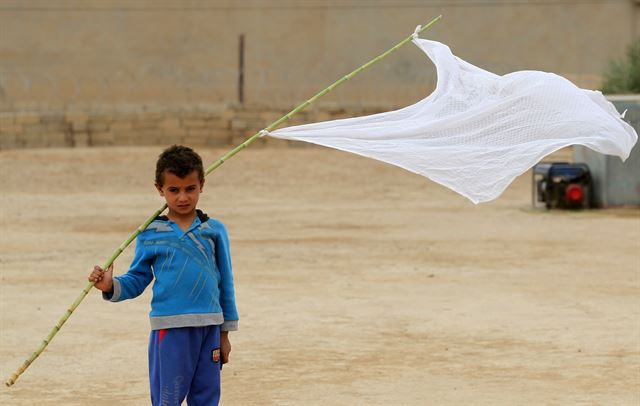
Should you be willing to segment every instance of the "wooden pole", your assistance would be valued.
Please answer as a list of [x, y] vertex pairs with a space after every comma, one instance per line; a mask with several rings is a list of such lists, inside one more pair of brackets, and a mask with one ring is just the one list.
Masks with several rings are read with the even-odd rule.
[[[291, 111], [252, 136], [206, 168], [204, 176], [206, 176], [222, 165], [226, 161], [251, 144], [267, 132], [271, 131], [292, 117], [341, 84], [345, 82], [372, 65], [378, 62], [399, 48], [412, 40], [412, 34], [393, 47], [335, 82], [331, 85], [299, 105]], [[39, 346], [5, 382], [6, 386], [12, 386], [26, 369], [39, 357], [71, 315], [89, 293], [95, 282], [90, 282], [66, 311]], [[120, 245], [103, 265], [103, 269], [107, 269], [124, 250], [139, 234], [147, 228], [149, 224], [167, 208], [166, 204], [157, 210], [146, 220]], [[428, 29], [442, 18], [441, 14], [415, 32], [419, 34]]]

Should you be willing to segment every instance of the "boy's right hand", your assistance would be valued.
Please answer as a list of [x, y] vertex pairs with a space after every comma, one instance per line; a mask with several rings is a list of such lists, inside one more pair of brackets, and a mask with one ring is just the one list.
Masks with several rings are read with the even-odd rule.
[[113, 282], [112, 278], [113, 268], [113, 263], [106, 271], [102, 269], [99, 265], [95, 265], [93, 270], [87, 279], [91, 282], [95, 282], [94, 287], [104, 292], [111, 293], [113, 290]]

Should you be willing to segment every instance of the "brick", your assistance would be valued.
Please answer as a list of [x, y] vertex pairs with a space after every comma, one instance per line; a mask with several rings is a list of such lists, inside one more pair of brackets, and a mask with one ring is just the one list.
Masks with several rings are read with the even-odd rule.
[[164, 130], [172, 130], [180, 128], [181, 126], [180, 120], [176, 118], [172, 117], [168, 118], [165, 118], [159, 122], [159, 126], [158, 127]]
[[188, 129], [193, 128], [204, 128], [208, 127], [208, 120], [202, 118], [198, 119], [194, 118], [190, 118], [188, 119], [183, 119], [182, 122], [182, 126], [188, 128]]
[[40, 116], [36, 114], [20, 114], [15, 117], [15, 122], [18, 124], [36, 124], [40, 122]]
[[139, 120], [133, 122], [133, 129], [138, 130], [144, 130], [157, 129], [158, 127], [158, 122], [153, 120]]
[[346, 113], [345, 107], [337, 103], [325, 103], [324, 105], [320, 107], [320, 110], [324, 111], [331, 115], [343, 114]]
[[16, 135], [17, 134], [2, 134], [4, 135], [0, 135], [0, 150], [4, 150], [13, 149], [19, 148], [21, 146]]
[[208, 139], [209, 138], [204, 136], [198, 135], [187, 135], [184, 139], [184, 144], [188, 146], [202, 146], [207, 145]]
[[71, 127], [75, 131], [82, 132], [88, 130], [88, 125], [89, 117], [86, 113], [82, 112], [73, 112], [71, 113], [67, 113], [62, 121], [66, 122], [66, 126]]
[[200, 112], [196, 111], [188, 110], [186, 111], [181, 111], [177, 114], [181, 120], [190, 119], [199, 119], [202, 117]]
[[41, 123], [37, 123], [33, 124], [24, 124], [22, 127], [22, 134], [27, 135], [39, 135], [43, 133], [43, 127], [39, 124]]
[[187, 134], [189, 130], [183, 127], [177, 127], [179, 128], [163, 129], [159, 130], [160, 135], [161, 134], [166, 134], [182, 136]]
[[46, 134], [44, 138], [45, 143], [47, 147], [59, 147], [57, 148], [66, 147], [71, 147], [71, 140], [69, 135], [65, 132], [52, 132]]
[[114, 145], [134, 145], [135, 137], [135, 133], [130, 130], [125, 130], [114, 129], [112, 132], [114, 139]]
[[215, 115], [219, 114], [228, 110], [228, 106], [225, 104], [201, 104], [196, 106], [194, 111], [201, 112], [206, 112], [206, 113], [211, 115]]
[[89, 133], [87, 132], [73, 132], [71, 136], [72, 144], [75, 147], [85, 147], [89, 146]]
[[103, 132], [91, 132], [89, 136], [89, 141], [90, 145], [95, 146], [107, 146], [114, 145], [114, 135], [110, 132], [107, 131]]
[[139, 117], [140, 121], [148, 121], [157, 122], [161, 120], [165, 117], [165, 113], [161, 112], [146, 112], [139, 114]]
[[294, 116], [292, 119], [287, 122], [286, 126], [290, 126], [306, 124], [310, 122], [309, 120], [303, 117]]
[[91, 116], [90, 120], [103, 121], [110, 123], [112, 123], [116, 121], [116, 117], [120, 117], [119, 115], [115, 115], [107, 112], [108, 113], [102, 113], [92, 116]]
[[186, 132], [174, 131], [164, 132], [159, 135], [156, 142], [160, 145], [168, 145], [166, 146], [177, 144], [182, 144], [185, 138]]
[[72, 131], [77, 132], [88, 132], [89, 130], [89, 126], [88, 128], [87, 122], [73, 122], [72, 124], [71, 122], [71, 127]]
[[205, 128], [191, 128], [187, 129], [187, 135], [202, 136], [210, 136], [212, 133], [211, 129]]
[[129, 131], [133, 129], [133, 125], [131, 121], [117, 120], [119, 121], [114, 121], [111, 126], [111, 129], [116, 132], [121, 131]]
[[227, 131], [214, 131], [209, 138], [207, 145], [212, 146], [229, 146], [231, 143], [231, 138], [232, 140], [231, 134]]
[[217, 118], [214, 119], [209, 121], [207, 121], [207, 128], [212, 129], [218, 129], [227, 130], [229, 127], [229, 120], [225, 119]]
[[166, 143], [168, 142], [175, 143], [179, 143], [182, 138], [188, 133], [187, 129], [180, 127], [177, 128], [163, 129], [159, 131], [159, 138], [164, 140], [160, 142]]
[[7, 124], [0, 126], [0, 134], [18, 134], [22, 132], [22, 127], [20, 124], [10, 123], [12, 124]]
[[189, 140], [191, 142], [197, 142], [198, 145], [211, 145], [214, 143], [213, 138], [214, 134], [211, 130], [207, 129], [190, 129], [185, 137], [185, 140]]
[[212, 117], [212, 120], [219, 120], [223, 122], [227, 122], [231, 120], [231, 119], [235, 117], [235, 113], [230, 110], [229, 110], [216, 114]]
[[233, 130], [245, 130], [247, 127], [247, 123], [246, 121], [234, 118], [230, 122], [230, 129]]
[[101, 119], [97, 120], [95, 119], [91, 119], [87, 124], [87, 130], [90, 132], [103, 132], [108, 131], [111, 127], [111, 123], [112, 122]]
[[260, 115], [260, 111], [252, 111], [243, 110], [236, 112], [235, 117], [236, 118], [242, 120], [250, 120], [255, 118], [255, 117]]
[[0, 112], [0, 129], [5, 126], [14, 125], [15, 123], [15, 119], [13, 115], [9, 114], [1, 114]]
[[159, 138], [161, 135], [161, 131], [154, 129], [143, 129], [141, 130], [136, 130], [135, 132], [134, 139], [138, 140], [138, 144], [134, 145], [159, 145]]
[[259, 130], [267, 126], [267, 123], [264, 122], [266, 121], [259, 118], [254, 118], [250, 120], [246, 120], [246, 124], [247, 124], [246, 128]]
[[41, 148], [45, 146], [44, 135], [40, 132], [31, 132], [27, 133], [24, 133], [19, 139], [23, 141], [24, 147], [29, 148]]
[[310, 122], [328, 121], [332, 118], [331, 117], [329, 113], [325, 112], [317, 111], [319, 112], [314, 112], [314, 114], [310, 118]]
[[46, 116], [41, 118], [40, 123], [36, 124], [35, 125], [40, 127], [43, 132], [66, 132], [70, 126], [68, 122], [66, 122], [62, 116]]
[[268, 112], [263, 112], [258, 115], [257, 117], [266, 124], [265, 127], [269, 124], [275, 121], [285, 114], [280, 114], [279, 112], [267, 111]]
[[85, 123], [89, 121], [89, 116], [87, 113], [83, 112], [67, 112], [64, 117], [64, 121], [65, 120], [69, 122], [78, 122], [80, 123], [85, 122]]

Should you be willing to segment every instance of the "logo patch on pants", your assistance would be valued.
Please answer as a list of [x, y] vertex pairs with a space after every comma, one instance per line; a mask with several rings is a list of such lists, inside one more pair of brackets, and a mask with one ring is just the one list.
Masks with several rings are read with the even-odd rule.
[[217, 349], [212, 350], [212, 360], [214, 363], [218, 363], [220, 360], [220, 348], [215, 348]]

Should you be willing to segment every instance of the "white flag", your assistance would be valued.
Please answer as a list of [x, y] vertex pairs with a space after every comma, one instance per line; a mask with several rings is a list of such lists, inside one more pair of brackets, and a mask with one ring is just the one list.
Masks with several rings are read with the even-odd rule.
[[475, 203], [492, 200], [499, 196], [510, 183], [545, 156], [567, 145], [580, 144], [602, 153], [627, 158], [637, 139], [636, 131], [623, 120], [612, 104], [606, 100], [600, 92], [581, 89], [559, 75], [536, 71], [520, 71], [500, 76], [476, 67], [453, 55], [446, 44], [415, 38], [413, 42], [433, 61], [437, 69], [437, 85], [435, 91], [425, 99], [403, 109], [367, 116], [283, 128], [268, 134], [278, 138], [304, 141], [354, 153], [386, 162], [427, 177], [463, 195]]

